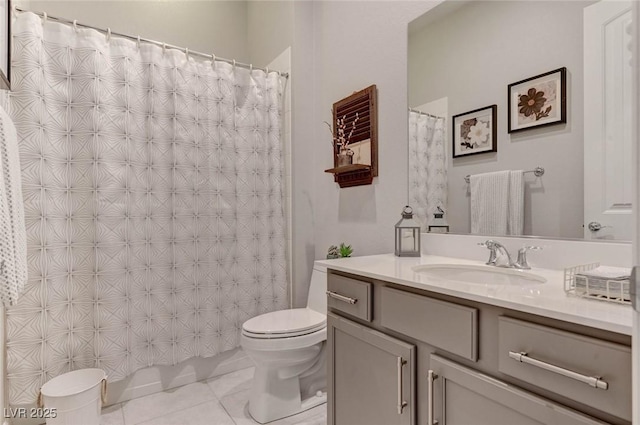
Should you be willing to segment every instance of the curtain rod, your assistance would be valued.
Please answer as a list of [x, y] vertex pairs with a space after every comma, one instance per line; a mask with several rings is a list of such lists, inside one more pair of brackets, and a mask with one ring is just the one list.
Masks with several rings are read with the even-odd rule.
[[444, 117], [442, 117], [434, 115], [411, 108], [408, 108], [409, 111], [412, 112], [427, 116], [438, 119], [440, 118], [444, 119]]
[[208, 54], [190, 50], [186, 48], [181, 47], [138, 36], [133, 36], [112, 31], [110, 28], [105, 29], [86, 24], [80, 23], [75, 20], [70, 20], [49, 15], [45, 12], [32, 11], [15, 6], [13, 9], [19, 12], [30, 12], [44, 19], [50, 19], [58, 22], [95, 30], [104, 34], [125, 38], [137, 42], [143, 42], [159, 46], [159, 47], [173, 49], [181, 51], [187, 55], [194, 55], [217, 61], [224, 62], [232, 65], [251, 70], [255, 69], [267, 72], [276, 72], [281, 76], [286, 78], [290, 77], [288, 73], [272, 70], [268, 68], [254, 67], [253, 65], [215, 56], [214, 54]]

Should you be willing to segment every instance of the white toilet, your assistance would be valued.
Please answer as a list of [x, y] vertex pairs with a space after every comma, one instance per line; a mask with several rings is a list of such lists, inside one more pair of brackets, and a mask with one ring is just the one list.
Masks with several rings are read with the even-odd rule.
[[256, 365], [249, 403], [249, 412], [256, 421], [265, 423], [298, 413], [326, 402], [326, 302], [327, 272], [326, 267], [315, 264], [312, 275], [306, 308], [282, 310], [264, 314], [248, 320], [243, 324], [241, 344], [248, 356], [254, 361]]

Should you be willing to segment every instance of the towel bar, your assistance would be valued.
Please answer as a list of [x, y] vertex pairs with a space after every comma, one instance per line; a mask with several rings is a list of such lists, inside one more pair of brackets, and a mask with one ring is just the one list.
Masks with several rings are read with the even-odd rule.
[[[537, 177], [544, 175], [545, 171], [545, 169], [541, 167], [536, 167], [535, 169], [531, 170], [524, 171], [524, 173], [532, 173]], [[464, 179], [466, 183], [470, 183], [470, 175], [466, 175], [464, 178]]]

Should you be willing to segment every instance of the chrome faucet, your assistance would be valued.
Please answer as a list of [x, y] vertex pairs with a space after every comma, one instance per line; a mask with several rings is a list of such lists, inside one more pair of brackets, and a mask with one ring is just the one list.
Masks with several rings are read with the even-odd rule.
[[[505, 246], [494, 240], [488, 240], [477, 245], [484, 246], [490, 250], [490, 255], [486, 264], [498, 267], [513, 268], [521, 270], [528, 270], [531, 268], [527, 261], [526, 252], [530, 250], [541, 250], [541, 247], [533, 246], [526, 246], [520, 249], [519, 248], [517, 260], [514, 262]], [[506, 257], [507, 262], [501, 261], [500, 258], [503, 258]], [[499, 252], [503, 257], [498, 257]]]

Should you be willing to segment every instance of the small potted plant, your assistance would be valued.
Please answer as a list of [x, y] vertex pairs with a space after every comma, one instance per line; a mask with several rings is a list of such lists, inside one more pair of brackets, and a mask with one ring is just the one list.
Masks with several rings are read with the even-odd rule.
[[328, 250], [327, 259], [334, 259], [341, 258], [350, 257], [353, 252], [352, 246], [341, 243], [339, 247], [334, 245], [331, 245]]
[[345, 243], [341, 243], [339, 249], [341, 258], [342, 257], [350, 257], [353, 252], [351, 245], [346, 245]]
[[346, 119], [346, 115], [336, 120], [336, 133], [335, 137], [331, 126], [327, 121], [323, 121], [328, 127], [331, 133], [333, 141], [333, 147], [337, 154], [338, 162], [337, 166], [343, 166], [352, 164], [354, 152], [348, 147], [352, 136], [356, 128], [356, 126], [359, 116], [357, 112], [352, 122], [351, 129], [347, 135], [346, 132], [347, 128]]

